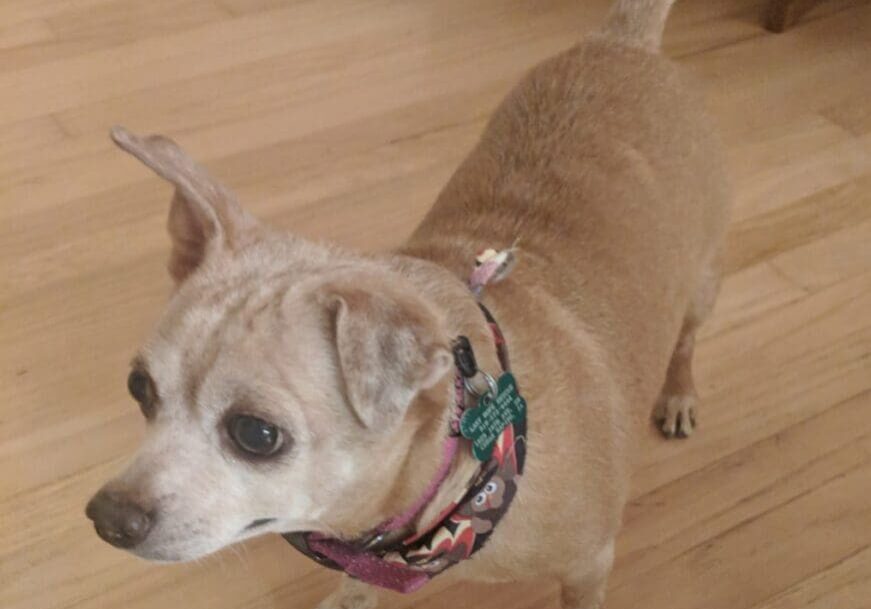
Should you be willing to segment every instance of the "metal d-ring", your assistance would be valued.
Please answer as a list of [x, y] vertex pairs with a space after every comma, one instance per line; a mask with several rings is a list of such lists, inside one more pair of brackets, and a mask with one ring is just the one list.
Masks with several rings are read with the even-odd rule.
[[481, 394], [473, 384], [472, 381], [475, 377], [464, 379], [464, 384], [468, 392], [476, 397], [482, 397], [487, 394], [491, 399], [495, 399], [498, 393], [498, 386], [494, 377], [483, 371], [479, 371], [479, 374], [483, 376], [488, 386], [488, 390], [486, 394]]

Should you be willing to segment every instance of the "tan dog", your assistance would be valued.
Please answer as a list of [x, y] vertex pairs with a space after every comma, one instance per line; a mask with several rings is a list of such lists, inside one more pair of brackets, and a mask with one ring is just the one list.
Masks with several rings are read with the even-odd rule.
[[[603, 31], [533, 69], [497, 109], [481, 140], [450, 181], [421, 225], [401, 250], [371, 257], [320, 246], [268, 229], [243, 211], [234, 198], [167, 139], [113, 131], [116, 142], [177, 187], [169, 218], [172, 251], [169, 269], [177, 288], [154, 333], [134, 361], [129, 386], [148, 420], [147, 438], [130, 466], [96, 495], [87, 508], [100, 536], [147, 559], [190, 560], [256, 534], [306, 530], [353, 538], [403, 510], [417, 498], [437, 468], [453, 397], [451, 339], [468, 335], [483, 370], [499, 370], [489, 329], [464, 281], [477, 252], [521, 240], [520, 262], [509, 279], [488, 289], [484, 299], [507, 335], [516, 376], [528, 402], [528, 459], [511, 508], [483, 550], [443, 575], [485, 581], [555, 578], [561, 582], [566, 609], [588, 609], [600, 606], [627, 491], [634, 439], [653, 406], [666, 436], [691, 434], [696, 398], [690, 370], [695, 330], [711, 308], [717, 288], [717, 259], [730, 201], [719, 150], [696, 99], [688, 94], [675, 67], [657, 53], [670, 0], [618, 0]], [[427, 521], [458, 494], [477, 464], [465, 450], [419, 520]], [[374, 593], [348, 578], [322, 608], [373, 607]]]

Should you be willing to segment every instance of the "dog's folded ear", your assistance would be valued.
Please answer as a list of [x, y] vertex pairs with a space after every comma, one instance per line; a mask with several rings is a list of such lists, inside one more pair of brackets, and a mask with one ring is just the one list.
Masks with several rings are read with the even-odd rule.
[[121, 127], [114, 127], [110, 134], [115, 143], [175, 186], [175, 194], [172, 200], [168, 221], [168, 231], [172, 240], [172, 250], [168, 267], [170, 273], [177, 283], [181, 282], [215, 251], [221, 249], [232, 251], [239, 247], [258, 225], [256, 220], [242, 209], [234, 195], [198, 165], [171, 139], [158, 135], [140, 137]]
[[419, 391], [432, 387], [449, 371], [453, 362], [447, 334], [432, 308], [422, 299], [409, 291], [399, 289], [388, 280], [370, 277], [356, 277], [327, 282], [320, 291], [320, 300], [327, 309], [346, 398], [357, 417], [365, 427], [376, 430], [389, 430], [403, 418], [408, 407]]

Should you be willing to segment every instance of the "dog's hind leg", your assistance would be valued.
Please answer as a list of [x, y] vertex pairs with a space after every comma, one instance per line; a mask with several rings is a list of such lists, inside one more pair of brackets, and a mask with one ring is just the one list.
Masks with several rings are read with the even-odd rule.
[[696, 331], [713, 309], [720, 283], [719, 255], [703, 275], [694, 297], [686, 314], [680, 334], [670, 361], [664, 385], [653, 411], [653, 417], [666, 437], [689, 437], [695, 429], [698, 398], [693, 379], [692, 368]]
[[692, 360], [694, 349], [696, 326], [687, 320], [683, 327], [669, 364], [665, 383], [654, 409], [653, 417], [666, 437], [688, 437], [693, 433], [696, 422], [696, 408], [698, 400], [692, 374]]

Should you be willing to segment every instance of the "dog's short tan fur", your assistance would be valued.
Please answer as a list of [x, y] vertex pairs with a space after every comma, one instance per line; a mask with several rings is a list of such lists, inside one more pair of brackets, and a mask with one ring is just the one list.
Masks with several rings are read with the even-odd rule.
[[[264, 228], [169, 140], [115, 132], [117, 142], [177, 186], [169, 221], [174, 250], [169, 264], [178, 289], [139, 361], [149, 370], [160, 398], [145, 443], [130, 468], [104, 488], [102, 495], [139, 503], [158, 516], [147, 541], [132, 550], [146, 558], [190, 559], [251, 535], [244, 525], [257, 518], [276, 518], [274, 523], [255, 532], [314, 529], [350, 537], [401, 511], [417, 497], [436, 468], [451, 401], [449, 340], [459, 334], [470, 336], [483, 369], [498, 370], [489, 330], [463, 282], [477, 251], [520, 242], [519, 263], [508, 280], [488, 288], [485, 299], [508, 337], [514, 370], [529, 404], [528, 460], [515, 503], [483, 551], [442, 576], [492, 581], [555, 578], [561, 582], [566, 609], [599, 607], [626, 498], [633, 441], [652, 410], [668, 436], [692, 433], [695, 402], [690, 366], [694, 332], [712, 307], [717, 287], [717, 263], [729, 199], [720, 151], [695, 98], [688, 94], [676, 68], [657, 53], [669, 0], [619, 0], [603, 31], [533, 69], [497, 109], [482, 138], [408, 242], [396, 252], [367, 257], [313, 244]], [[221, 429], [228, 410], [261, 415], [293, 436], [293, 449], [273, 462], [249, 463], [229, 450]], [[322, 607], [371, 608], [375, 596], [361, 584], [348, 580]], [[476, 465], [465, 453], [423, 519], [440, 510]]]

